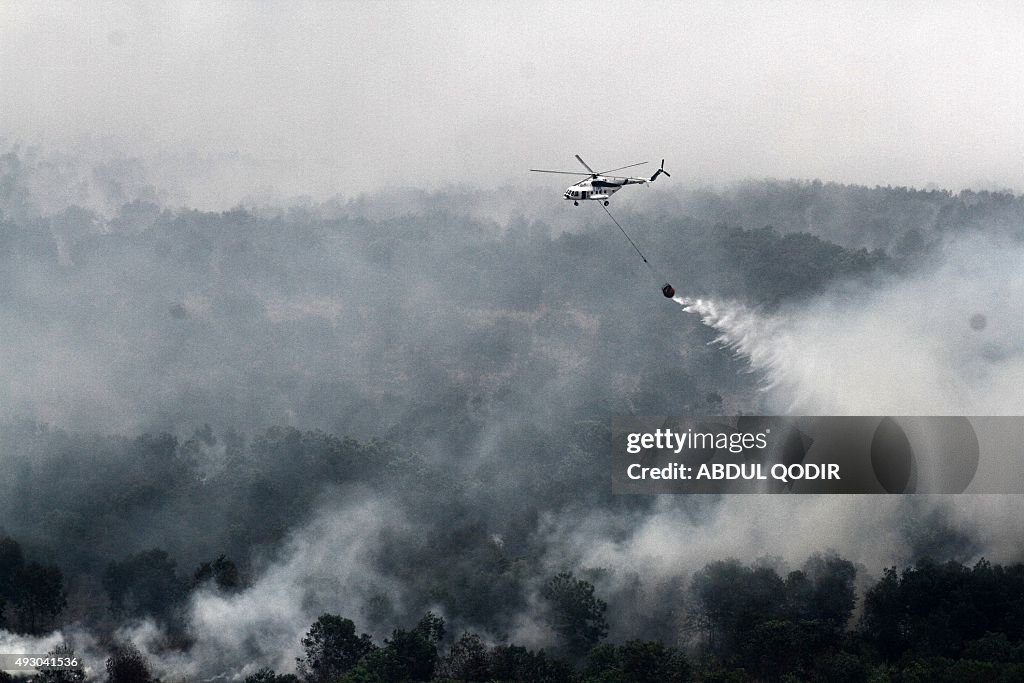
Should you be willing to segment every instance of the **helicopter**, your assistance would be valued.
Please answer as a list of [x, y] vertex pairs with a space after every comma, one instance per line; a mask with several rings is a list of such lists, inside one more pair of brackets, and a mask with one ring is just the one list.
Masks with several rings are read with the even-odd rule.
[[661, 165], [650, 178], [638, 177], [612, 176], [606, 174], [646, 164], [648, 162], [640, 162], [600, 172], [594, 171], [578, 154], [574, 156], [588, 173], [549, 170], [541, 169], [529, 169], [536, 172], [589, 176], [567, 188], [563, 194], [564, 200], [573, 200], [574, 205], [578, 206], [580, 200], [603, 201], [604, 206], [608, 206], [610, 196], [626, 185], [635, 184], [646, 184], [655, 180], [662, 174], [671, 178], [671, 174], [664, 170], [664, 158]]
[[[654, 181], [661, 175], [672, 177], [664, 168], [665, 159], [662, 159], [660, 166], [650, 178], [607, 175], [614, 172], [646, 164], [648, 162], [640, 162], [602, 172], [595, 172], [577, 153], [575, 157], [588, 173], [539, 169], [529, 169], [534, 172], [539, 172], [587, 176], [587, 178], [568, 187], [563, 194], [564, 200], [573, 200], [574, 205], [578, 206], [580, 200], [586, 200], [603, 202], [603, 208], [643, 261], [652, 271], [656, 272], [634, 241], [607, 208], [610, 196], [626, 185], [635, 184], [646, 184]], [[672, 284], [666, 283], [661, 287], [662, 294], [667, 298], [674, 299], [676, 292]]]

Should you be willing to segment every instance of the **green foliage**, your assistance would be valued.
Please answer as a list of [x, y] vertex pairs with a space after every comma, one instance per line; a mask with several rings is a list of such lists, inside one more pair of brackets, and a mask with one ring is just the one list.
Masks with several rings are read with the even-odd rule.
[[1024, 565], [994, 566], [982, 559], [972, 569], [955, 562], [939, 563], [923, 560], [899, 573], [895, 568], [887, 569], [882, 579], [865, 594], [864, 638], [887, 661], [895, 661], [909, 652], [921, 657], [937, 656], [958, 657], [964, 655], [969, 644], [975, 656], [987, 651], [992, 655], [1005, 657], [1010, 648], [1008, 642], [1005, 646], [985, 635], [1002, 633], [1011, 641], [1019, 642], [1024, 635], [1024, 601], [1020, 597], [1024, 591]]
[[129, 643], [115, 646], [113, 653], [106, 661], [107, 683], [159, 683], [159, 679], [155, 678], [152, 674], [147, 660], [133, 644]]
[[16, 598], [17, 590], [17, 579], [24, 565], [24, 559], [20, 544], [12, 538], [0, 535], [0, 628], [6, 624], [5, 607]]
[[489, 680], [490, 660], [487, 646], [478, 634], [467, 632], [461, 635], [459, 639], [454, 642], [447, 653], [439, 663], [438, 670], [439, 677], [461, 681], [480, 681]]
[[8, 625], [21, 633], [40, 634], [52, 626], [56, 617], [67, 605], [63, 574], [56, 565], [43, 565], [35, 561], [26, 562], [19, 543], [10, 537], [0, 537], [0, 626]]
[[391, 637], [385, 640], [383, 647], [375, 651], [368, 659], [368, 668], [387, 681], [426, 681], [431, 679], [437, 659], [437, 648], [417, 631], [394, 630]]
[[300, 683], [300, 679], [293, 674], [277, 674], [274, 670], [265, 667], [248, 676], [244, 679], [244, 683]]
[[543, 651], [536, 652], [520, 646], [510, 645], [498, 645], [489, 649], [478, 635], [465, 632], [451, 647], [446, 655], [439, 662], [435, 672], [435, 680], [468, 681], [535, 681], [539, 683], [558, 683], [578, 680], [576, 673], [569, 664], [550, 657]]
[[671, 648], [659, 643], [634, 640], [618, 646], [606, 644], [600, 645], [591, 650], [583, 667], [584, 679], [589, 682], [612, 683], [644, 683], [648, 681], [656, 681], [668, 683], [682, 683], [692, 680], [691, 668], [684, 654], [676, 648]]
[[607, 609], [607, 604], [595, 596], [594, 586], [585, 580], [575, 578], [571, 572], [562, 572], [550, 578], [541, 590], [541, 596], [546, 602], [548, 623], [560, 639], [560, 644], [571, 657], [582, 657], [608, 634], [608, 624], [604, 616]]
[[838, 278], [865, 274], [886, 263], [887, 259], [883, 251], [849, 250], [806, 233], [795, 233], [780, 235], [770, 226], [758, 229], [727, 228], [720, 235], [721, 247], [735, 267], [736, 276], [743, 284], [732, 285], [747, 291], [758, 291], [757, 298], [766, 303], [777, 303], [784, 299], [818, 292], [829, 282]]
[[[84, 667], [79, 657], [79, 661], [77, 666], [65, 669], [54, 669], [42, 670], [32, 678], [33, 683], [83, 683], [86, 679]], [[46, 654], [49, 656], [67, 659], [77, 659], [76, 655], [72, 647], [66, 643], [62, 643]]]
[[21, 631], [30, 634], [40, 634], [49, 628], [57, 616], [67, 606], [67, 597], [64, 587], [63, 573], [56, 565], [45, 566], [35, 562], [29, 562], [17, 571], [15, 578], [15, 595], [12, 600], [12, 607]]
[[833, 555], [814, 555], [806, 561], [801, 571], [790, 572], [784, 580], [770, 567], [748, 567], [734, 560], [711, 563], [695, 574], [691, 586], [693, 598], [693, 622], [701, 635], [708, 651], [756, 675], [775, 680], [788, 673], [810, 674], [814, 666], [833, 654], [843, 641], [846, 626], [855, 603], [854, 582], [856, 571], [851, 563]]
[[149, 615], [166, 620], [170, 619], [185, 596], [185, 586], [176, 573], [176, 564], [163, 549], [154, 548], [119, 561], [111, 562], [103, 573], [102, 584], [110, 599], [112, 609], [125, 615], [138, 616]]
[[338, 679], [339, 683], [390, 683], [374, 670], [370, 669], [370, 662], [363, 662], [358, 665], [342, 678]]
[[420, 620], [415, 627], [415, 632], [426, 641], [436, 646], [440, 644], [446, 634], [445, 622], [443, 618], [431, 612], [427, 612]]
[[695, 574], [691, 584], [691, 592], [694, 599], [694, 621], [710, 651], [717, 652], [734, 651], [743, 638], [759, 623], [777, 619], [781, 616], [785, 593], [783, 580], [771, 569], [764, 567], [746, 567], [737, 560], [716, 561], [706, 566]]
[[569, 664], [551, 657], [543, 650], [535, 652], [521, 646], [509, 645], [499, 645], [492, 650], [490, 668], [491, 680], [500, 681], [528, 681], [532, 683], [571, 683], [575, 678], [575, 672]]
[[14, 593], [17, 573], [23, 566], [25, 561], [20, 544], [11, 537], [3, 536], [0, 539], [0, 597], [10, 598]]
[[856, 576], [856, 569], [852, 562], [831, 554], [826, 555], [814, 554], [805, 562], [802, 573], [809, 590], [796, 598], [797, 591], [787, 586], [787, 598], [791, 597], [795, 598], [790, 604], [792, 618], [818, 621], [838, 639], [845, 630], [856, 602], [854, 583]]
[[708, 661], [701, 667], [698, 680], [702, 681], [702, 683], [750, 683], [754, 680], [743, 668], [731, 668], [723, 666], [716, 662], [712, 661]]
[[802, 670], [810, 658], [820, 650], [820, 645], [809, 638], [807, 631], [801, 623], [780, 619], [759, 621], [744, 632], [736, 647], [739, 661], [752, 671], [773, 680], [787, 673]]
[[891, 683], [1014, 683], [1024, 680], [1024, 663], [1007, 663], [983, 662], [968, 660], [954, 660], [943, 656], [911, 660], [891, 675]]
[[811, 680], [826, 683], [867, 683], [871, 678], [873, 671], [871, 663], [864, 658], [849, 652], [839, 651], [822, 655], [816, 659], [811, 670]]
[[354, 623], [337, 615], [322, 614], [301, 641], [305, 653], [304, 657], [297, 660], [297, 670], [300, 676], [311, 683], [327, 683], [346, 673], [376, 649], [370, 636], [366, 634], [357, 635]]
[[1009, 662], [1024, 663], [1024, 642], [1012, 643], [1005, 633], [999, 633], [987, 632], [983, 637], [965, 644], [963, 655], [963, 659], [991, 662]]
[[432, 613], [427, 613], [411, 631], [394, 630], [390, 639], [385, 640], [384, 646], [371, 653], [367, 659], [367, 670], [379, 676], [386, 681], [427, 681], [432, 678], [438, 661], [438, 646], [445, 633], [444, 619]]

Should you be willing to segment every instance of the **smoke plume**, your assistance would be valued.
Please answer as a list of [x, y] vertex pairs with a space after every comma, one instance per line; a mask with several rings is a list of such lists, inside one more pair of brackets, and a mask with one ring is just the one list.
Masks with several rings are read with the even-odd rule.
[[763, 376], [764, 388], [779, 412], [812, 415], [1019, 415], [1024, 406], [1019, 387], [1024, 380], [1024, 344], [1018, 334], [1024, 323], [1024, 309], [1012, 303], [1024, 300], [1024, 278], [1018, 266], [1024, 251], [1020, 244], [976, 238], [951, 241], [941, 249], [937, 259], [906, 277], [889, 276], [881, 285], [840, 285], [812, 301], [766, 313], [738, 302], [677, 296], [674, 300], [720, 334], [715, 340], [748, 360], [752, 369]]

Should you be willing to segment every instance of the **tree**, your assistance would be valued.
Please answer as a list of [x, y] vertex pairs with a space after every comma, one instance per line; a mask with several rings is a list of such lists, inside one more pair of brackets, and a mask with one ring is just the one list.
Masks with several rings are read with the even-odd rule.
[[864, 595], [863, 636], [887, 662], [899, 660], [909, 652], [916, 656], [960, 657], [968, 645], [990, 633], [1004, 633], [1012, 641], [1019, 641], [1024, 633], [1024, 601], [1020, 597], [1024, 589], [1024, 567], [1017, 565], [1010, 567], [994, 566], [982, 558], [972, 569], [956, 562], [938, 563], [924, 559], [900, 572], [893, 568], [887, 569], [882, 579]]
[[297, 659], [297, 672], [307, 681], [319, 683], [333, 681], [347, 672], [375, 649], [371, 637], [367, 634], [356, 635], [355, 625], [351, 620], [335, 615], [325, 613], [318, 618], [301, 642], [305, 652], [305, 657]]
[[415, 630], [409, 631], [399, 629], [392, 632], [391, 638], [386, 640], [383, 647], [373, 654], [371, 669], [388, 681], [429, 681], [432, 677], [437, 658], [437, 648]]
[[412, 630], [395, 630], [382, 648], [375, 651], [368, 657], [367, 665], [368, 673], [379, 677], [386, 681], [431, 681], [438, 658], [438, 645], [444, 636], [445, 630], [444, 620], [435, 614], [428, 612]]
[[52, 624], [53, 620], [67, 605], [66, 593], [63, 586], [63, 574], [57, 566], [53, 565], [44, 566], [36, 562], [31, 562], [17, 570], [15, 577], [15, 594], [12, 600], [13, 611], [17, 618], [20, 631], [31, 634], [39, 634]]
[[[85, 672], [80, 660], [76, 666], [66, 669], [42, 669], [33, 679], [33, 683], [82, 683], [85, 679]], [[76, 658], [73, 648], [68, 643], [62, 643], [47, 653], [49, 657], [72, 659]]]
[[588, 677], [607, 683], [643, 683], [647, 681], [657, 681], [667, 683], [685, 683], [691, 679], [691, 670], [688, 662], [681, 651], [656, 642], [633, 640], [619, 646], [604, 644], [595, 647], [588, 655], [584, 669]]
[[868, 662], [864, 659], [848, 652], [839, 651], [816, 658], [813, 668], [814, 672], [812, 680], [821, 681], [826, 681], [830, 683], [866, 683], [871, 675], [871, 668]]
[[17, 577], [24, 564], [24, 557], [19, 543], [10, 537], [0, 537], [0, 627], [6, 624], [4, 609], [6, 604], [10, 603], [15, 597]]
[[439, 667], [439, 673], [442, 678], [448, 678], [463, 681], [482, 681], [491, 678], [489, 674], [489, 662], [487, 648], [478, 634], [466, 632], [451, 646], [448, 653], [441, 661]]
[[730, 653], [758, 623], [779, 618], [782, 614], [786, 594], [784, 582], [773, 569], [766, 567], [746, 567], [736, 559], [712, 562], [696, 573], [691, 584], [697, 626], [703, 633], [706, 643], [710, 650], [721, 653]]
[[[38, 634], [50, 626], [53, 620], [67, 604], [62, 571], [55, 565], [42, 565], [36, 562], [26, 563], [20, 545], [11, 537], [2, 537], [0, 541], [0, 625], [17, 622], [16, 629], [23, 633]], [[5, 613], [5, 607], [9, 608], [10, 614]]]
[[602, 639], [606, 636], [609, 628], [604, 616], [608, 604], [594, 596], [594, 585], [584, 580], [575, 578], [571, 572], [562, 572], [549, 579], [540, 593], [547, 604], [547, 613], [549, 625], [559, 637], [566, 652], [575, 658], [584, 655]]
[[813, 587], [811, 591], [808, 612], [801, 618], [822, 621], [837, 637], [844, 632], [856, 602], [856, 594], [854, 583], [856, 576], [856, 569], [852, 562], [834, 555], [815, 555], [808, 559], [804, 566], [804, 570]]
[[489, 656], [491, 679], [502, 681], [542, 681], [546, 683], [569, 683], [576, 679], [575, 672], [570, 665], [562, 661], [549, 657], [544, 651], [534, 652], [520, 646], [510, 645], [503, 645], [493, 648]]
[[803, 666], [812, 658], [817, 649], [803, 627], [808, 622], [798, 622], [782, 619], [772, 619], [759, 622], [746, 632], [735, 645], [738, 661], [747, 669], [768, 680], [778, 680], [783, 674], [801, 671]]
[[24, 564], [24, 557], [19, 543], [11, 537], [0, 537], [0, 597], [11, 597], [17, 572]]
[[264, 667], [244, 679], [244, 683], [300, 683], [300, 679], [293, 674], [276, 674], [274, 670], [267, 667]]
[[440, 644], [446, 634], [445, 622], [443, 618], [431, 612], [427, 612], [416, 625], [415, 631], [427, 641], [436, 646]]
[[165, 551], [155, 548], [127, 558], [120, 562], [110, 562], [103, 575], [102, 583], [110, 598], [113, 610], [134, 616], [149, 615], [168, 620], [185, 595], [185, 587], [176, 574], [176, 564]]
[[151, 673], [148, 662], [138, 649], [131, 643], [115, 646], [113, 653], [106, 661], [106, 669], [108, 677], [108, 683], [159, 683], [159, 679], [155, 678]]

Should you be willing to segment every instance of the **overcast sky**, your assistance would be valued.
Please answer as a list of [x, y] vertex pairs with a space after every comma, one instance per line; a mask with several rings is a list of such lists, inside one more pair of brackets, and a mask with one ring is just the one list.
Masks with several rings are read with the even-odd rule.
[[577, 152], [598, 168], [666, 157], [675, 182], [711, 185], [750, 177], [813, 178], [871, 184], [1024, 189], [1024, 10], [1019, 3], [727, 2], [423, 2], [207, 2], [6, 2], [0, 5], [0, 133], [9, 142], [40, 142], [51, 148], [71, 145], [85, 137], [110, 140], [130, 154], [191, 150], [203, 154], [239, 153], [273, 161], [296, 185], [345, 194], [390, 183], [435, 187], [451, 182], [549, 181], [526, 171], [531, 167], [573, 169]]

